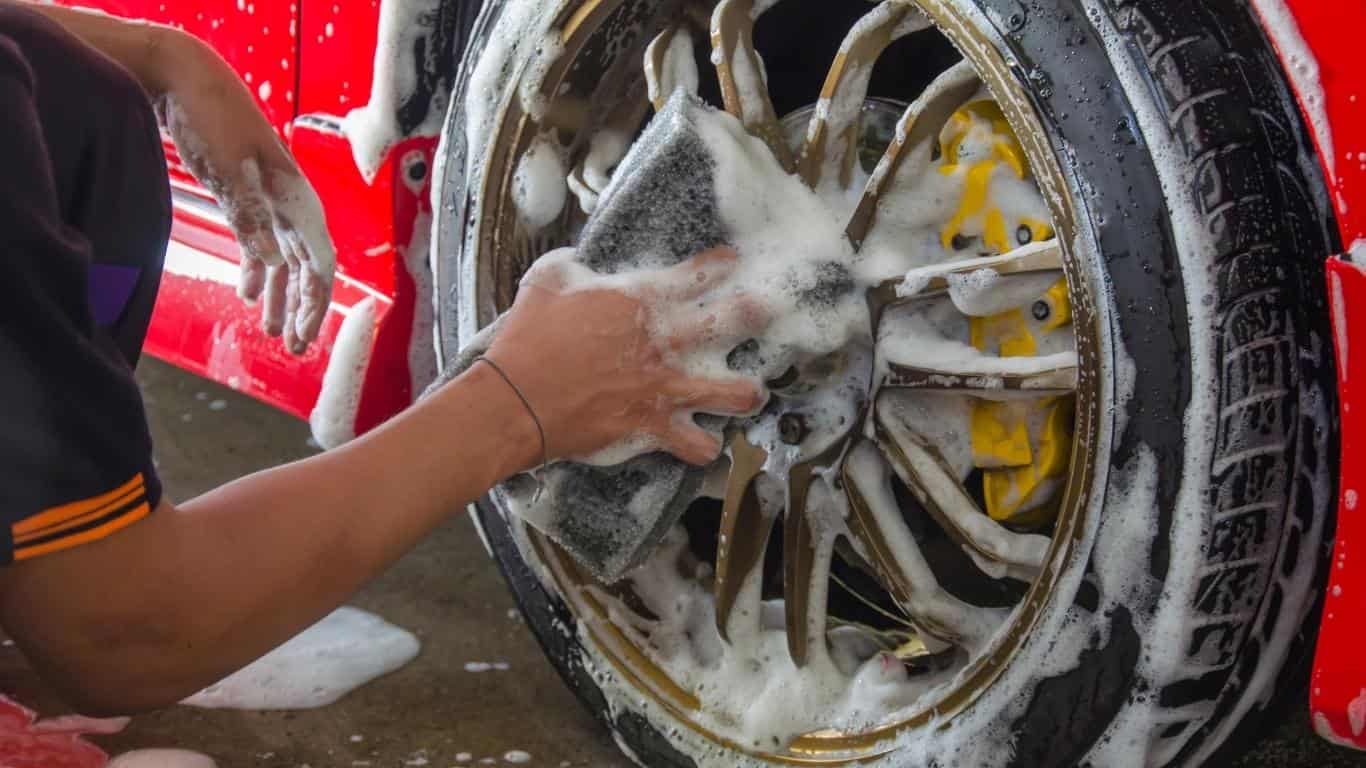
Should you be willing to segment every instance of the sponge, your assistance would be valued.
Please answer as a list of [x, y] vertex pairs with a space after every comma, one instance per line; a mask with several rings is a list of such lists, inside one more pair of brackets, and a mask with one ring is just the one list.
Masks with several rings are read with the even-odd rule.
[[[715, 162], [696, 129], [696, 114], [713, 109], [680, 89], [653, 119], [620, 164], [581, 233], [575, 258], [597, 272], [607, 274], [674, 265], [726, 241], [714, 191]], [[559, 462], [545, 471], [539, 496], [535, 480], [522, 476], [499, 489], [508, 508], [547, 534], [602, 582], [614, 582], [646, 558], [679, 518], [699, 490], [704, 472], [662, 453], [650, 453], [609, 468]], [[715, 419], [705, 426], [718, 426], [723, 420]]]

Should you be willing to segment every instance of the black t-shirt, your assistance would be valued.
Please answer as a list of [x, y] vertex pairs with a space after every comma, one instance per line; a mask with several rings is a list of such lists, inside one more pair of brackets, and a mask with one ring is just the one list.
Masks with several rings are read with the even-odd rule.
[[125, 70], [31, 10], [0, 2], [0, 565], [103, 538], [146, 516], [160, 502], [161, 488], [153, 466], [151, 444], [140, 394], [132, 374], [152, 311], [170, 226], [169, 190], [156, 120], [144, 92]]

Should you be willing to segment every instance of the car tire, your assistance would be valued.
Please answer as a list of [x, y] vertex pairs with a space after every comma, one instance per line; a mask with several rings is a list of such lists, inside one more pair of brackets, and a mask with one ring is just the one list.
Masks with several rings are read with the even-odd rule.
[[[1105, 434], [1093, 502], [1100, 514], [1080, 542], [1075, 572], [1034, 642], [1082, 649], [1044, 669], [1011, 671], [1013, 692], [970, 718], [974, 738], [950, 740], [939, 731], [909, 739], [885, 758], [888, 765], [1055, 766], [1218, 766], [1252, 742], [1277, 693], [1298, 678], [1311, 654], [1316, 601], [1325, 573], [1336, 477], [1335, 388], [1323, 285], [1323, 261], [1340, 248], [1321, 169], [1286, 78], [1253, 11], [1241, 0], [1178, 3], [1170, 0], [950, 0], [978, 29], [1026, 92], [1076, 202], [1085, 269], [1100, 300]], [[674, 768], [741, 764], [746, 756], [695, 739], [612, 679], [563, 598], [548, 586], [492, 496], [475, 505], [487, 543], [547, 655], [568, 684], [640, 764]], [[450, 362], [488, 311], [460, 280], [474, 257], [464, 233], [477, 180], [465, 176], [464, 92], [484, 38], [508, 3], [491, 2], [478, 22], [448, 118], [440, 216], [436, 224], [441, 353]], [[1079, 646], [1061, 640], [1077, 632], [1087, 639]]]

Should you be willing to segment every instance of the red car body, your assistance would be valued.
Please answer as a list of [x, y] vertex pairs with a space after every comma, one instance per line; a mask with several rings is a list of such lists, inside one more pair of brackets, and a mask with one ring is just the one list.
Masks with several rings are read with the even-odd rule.
[[[371, 181], [362, 177], [341, 127], [344, 114], [367, 103], [373, 82], [381, 12], [379, 0], [291, 0], [287, 2], [210, 0], [192, 4], [147, 0], [82, 0], [107, 12], [180, 26], [214, 45], [242, 76], [322, 197], [339, 258], [336, 289], [319, 343], [297, 358], [259, 330], [259, 310], [243, 305], [235, 295], [237, 247], [213, 201], [179, 163], [168, 141], [167, 152], [175, 198], [174, 240], [145, 349], [157, 357], [248, 394], [303, 419], [315, 408], [343, 321], [370, 300], [360, 353], [335, 363], [338, 378], [352, 377], [348, 433], [360, 434], [407, 406], [432, 371], [430, 320], [424, 321], [424, 304], [433, 298], [404, 257], [424, 259], [431, 170], [437, 141], [433, 136], [411, 136], [394, 145]], [[1366, 354], [1348, 354], [1353, 345], [1366, 345], [1366, 131], [1366, 69], [1360, 65], [1359, 32], [1366, 27], [1366, 1], [1325, 3], [1320, 0], [1254, 0], [1314, 133], [1336, 211], [1342, 243], [1360, 248], [1361, 266], [1344, 257], [1329, 261], [1328, 284], [1338, 357], [1342, 435], [1342, 477], [1333, 566], [1323, 614], [1310, 703], [1316, 729], [1325, 738], [1366, 750], [1366, 659], [1356, 645], [1366, 636], [1366, 554], [1366, 507], [1355, 509], [1366, 482], [1355, 473], [1366, 464]]]

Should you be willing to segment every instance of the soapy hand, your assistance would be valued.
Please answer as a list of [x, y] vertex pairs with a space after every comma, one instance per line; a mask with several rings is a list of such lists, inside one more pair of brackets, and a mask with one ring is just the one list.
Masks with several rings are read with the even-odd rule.
[[262, 326], [271, 337], [283, 335], [286, 348], [299, 355], [316, 339], [330, 301], [335, 263], [335, 253], [319, 198], [238, 77], [215, 52], [187, 35], [173, 39], [183, 50], [165, 60], [175, 62], [175, 71], [168, 73], [166, 90], [155, 99], [158, 111], [187, 167], [220, 203], [241, 247], [239, 296], [251, 303], [264, 295]]
[[704, 464], [717, 458], [722, 447], [719, 439], [692, 420], [694, 412], [736, 417], [755, 413], [767, 399], [761, 381], [736, 375], [718, 377], [688, 375], [678, 367], [680, 359], [703, 348], [722, 357], [731, 347], [756, 334], [769, 320], [760, 303], [744, 294], [728, 293], [724, 299], [706, 301], [708, 293], [733, 273], [737, 256], [732, 249], [718, 247], [671, 268], [584, 280], [585, 268], [572, 262], [568, 248], [543, 257], [524, 277], [516, 300], [486, 356], [495, 362], [523, 392], [544, 429], [549, 459], [586, 457], [627, 439], [670, 452], [689, 463]]

